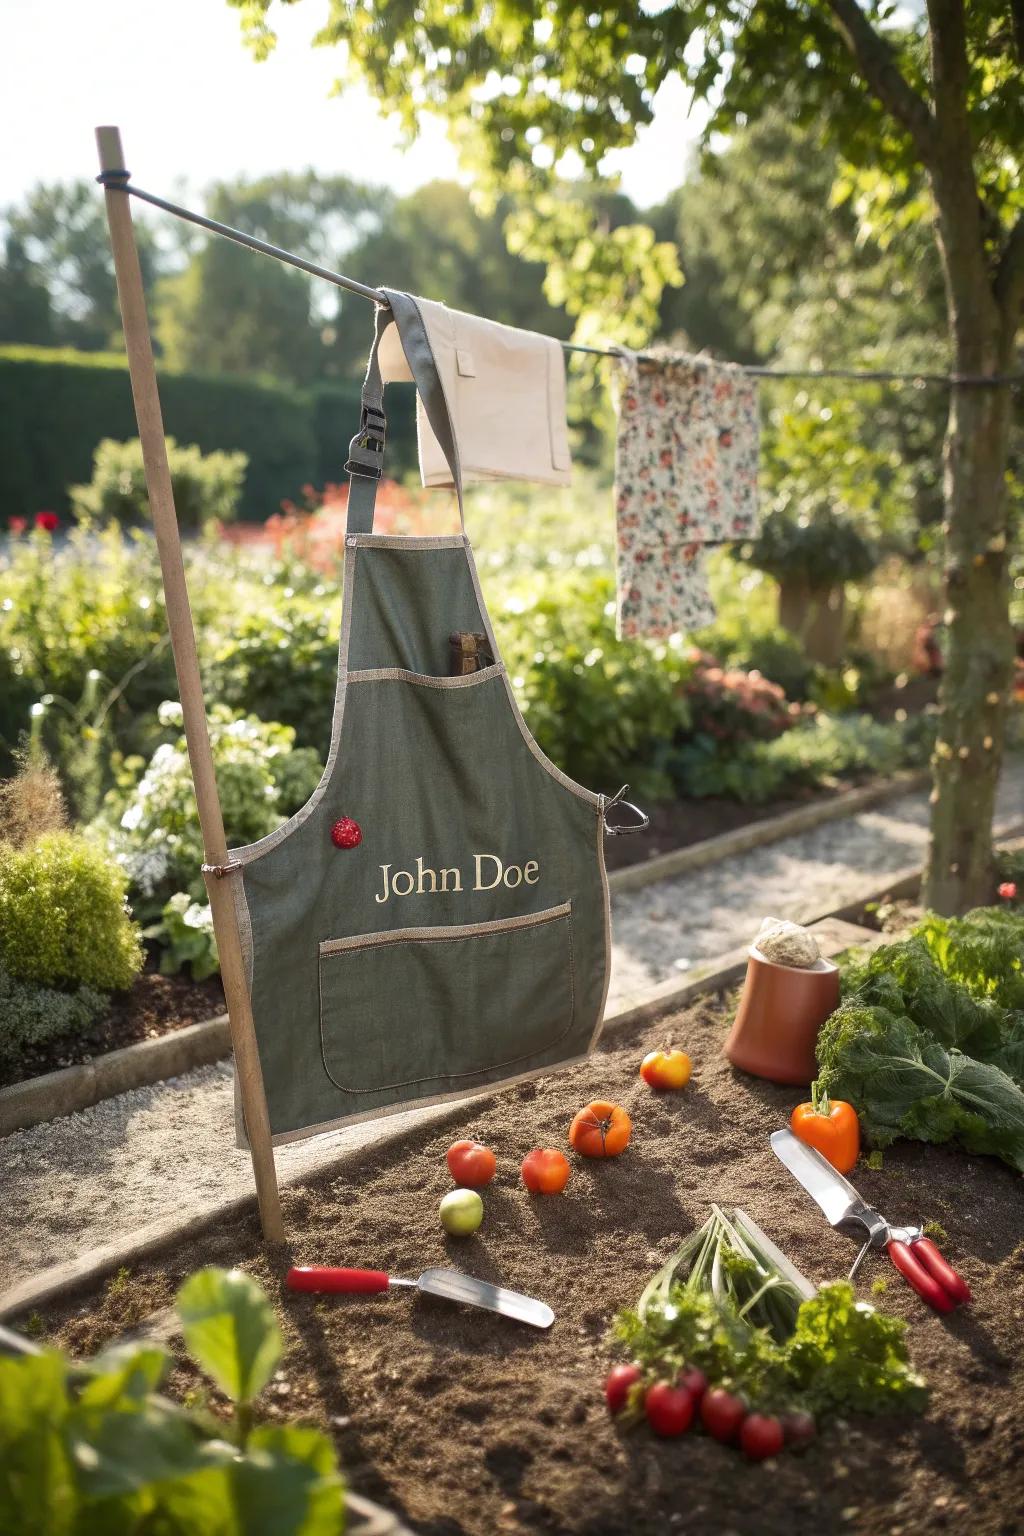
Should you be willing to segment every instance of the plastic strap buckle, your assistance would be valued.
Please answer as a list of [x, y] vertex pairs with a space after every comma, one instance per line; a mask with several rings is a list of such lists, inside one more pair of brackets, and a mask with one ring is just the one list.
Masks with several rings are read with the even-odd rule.
[[378, 480], [382, 479], [386, 434], [386, 417], [383, 409], [363, 401], [360, 429], [350, 442], [348, 459], [344, 467], [346, 472]]

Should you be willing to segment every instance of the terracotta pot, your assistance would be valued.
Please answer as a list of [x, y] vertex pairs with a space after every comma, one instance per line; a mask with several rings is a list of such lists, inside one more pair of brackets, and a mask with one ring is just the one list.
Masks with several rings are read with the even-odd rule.
[[737, 1016], [723, 1050], [733, 1066], [780, 1084], [807, 1085], [817, 1076], [815, 1049], [819, 1028], [840, 1002], [839, 968], [829, 960], [819, 959], [813, 968], [796, 968], [769, 962], [752, 946]]

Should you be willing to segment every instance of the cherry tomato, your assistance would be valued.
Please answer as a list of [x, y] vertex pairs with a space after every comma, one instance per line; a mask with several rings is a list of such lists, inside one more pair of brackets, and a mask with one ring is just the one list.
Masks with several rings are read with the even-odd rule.
[[686, 1432], [694, 1418], [695, 1406], [691, 1395], [683, 1389], [661, 1382], [647, 1389], [644, 1400], [645, 1413], [653, 1431], [661, 1437], [676, 1437]]
[[700, 1408], [701, 1422], [712, 1437], [725, 1443], [734, 1441], [746, 1415], [745, 1405], [741, 1399], [720, 1387], [707, 1389], [702, 1398]]
[[640, 1068], [640, 1075], [647, 1084], [656, 1090], [665, 1091], [681, 1090], [689, 1080], [693, 1068], [690, 1057], [680, 1049], [654, 1051], [645, 1056]]
[[784, 1443], [783, 1427], [778, 1418], [774, 1416], [751, 1413], [744, 1419], [739, 1432], [740, 1445], [745, 1455], [752, 1460], [762, 1460], [778, 1454], [782, 1450]]
[[695, 1406], [699, 1406], [707, 1389], [708, 1383], [704, 1372], [696, 1368], [688, 1368], [681, 1373], [678, 1379], [678, 1385], [689, 1392], [695, 1401]]
[[554, 1149], [535, 1149], [524, 1158], [521, 1167], [521, 1175], [526, 1188], [533, 1194], [557, 1194], [565, 1188], [571, 1173], [570, 1164], [562, 1153]]
[[616, 1366], [609, 1372], [605, 1385], [605, 1398], [610, 1413], [614, 1415], [619, 1413], [626, 1404], [630, 1391], [635, 1384], [642, 1379], [642, 1372], [639, 1366], [631, 1363]]
[[781, 1416], [781, 1421], [785, 1444], [793, 1450], [802, 1450], [816, 1438], [816, 1424], [812, 1414], [802, 1411], [792, 1411]]
[[449, 1170], [456, 1184], [461, 1187], [481, 1188], [493, 1179], [496, 1169], [496, 1155], [486, 1146], [471, 1140], [462, 1140], [452, 1145], [447, 1152], [446, 1159]]

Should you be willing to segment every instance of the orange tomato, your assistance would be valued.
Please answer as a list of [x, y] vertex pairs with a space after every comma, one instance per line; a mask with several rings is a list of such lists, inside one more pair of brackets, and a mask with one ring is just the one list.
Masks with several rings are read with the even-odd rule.
[[856, 1111], [850, 1103], [821, 1097], [818, 1101], [800, 1104], [792, 1112], [790, 1121], [791, 1129], [798, 1139], [820, 1152], [836, 1170], [845, 1175], [855, 1166], [860, 1150], [860, 1131]]
[[535, 1149], [524, 1158], [521, 1167], [521, 1176], [526, 1187], [531, 1193], [556, 1194], [563, 1190], [571, 1175], [571, 1166], [563, 1154], [555, 1149]]
[[688, 1083], [692, 1069], [692, 1062], [687, 1053], [678, 1049], [652, 1051], [646, 1056], [640, 1066], [640, 1075], [650, 1087], [663, 1091], [681, 1090]]
[[594, 1101], [576, 1114], [569, 1131], [569, 1141], [574, 1150], [586, 1157], [601, 1158], [618, 1156], [628, 1145], [632, 1129], [630, 1117], [622, 1107], [607, 1101]]
[[493, 1179], [496, 1171], [496, 1159], [494, 1153], [484, 1145], [471, 1140], [463, 1140], [453, 1144], [446, 1155], [447, 1164], [452, 1177], [457, 1185], [474, 1189], [483, 1187]]

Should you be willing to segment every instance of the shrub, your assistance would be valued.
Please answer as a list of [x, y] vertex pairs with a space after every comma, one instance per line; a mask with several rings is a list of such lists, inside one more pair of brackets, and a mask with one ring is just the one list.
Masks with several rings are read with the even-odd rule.
[[[179, 446], [172, 436], [165, 442], [178, 525], [185, 534], [197, 532], [209, 521], [229, 522], [235, 517], [243, 488], [248, 460], [244, 453], [211, 452], [204, 455], [196, 445]], [[115, 521], [126, 527], [147, 525], [151, 520], [141, 443], [138, 437], [121, 443], [106, 437], [95, 448], [92, 479], [88, 484], [72, 486], [69, 491], [72, 507], [79, 520]]]
[[875, 545], [863, 533], [850, 515], [826, 502], [817, 502], [796, 513], [787, 508], [770, 510], [763, 519], [757, 537], [743, 548], [743, 555], [757, 568], [779, 579], [802, 579], [813, 589], [827, 588], [843, 582], [864, 579], [878, 563], [879, 555]]
[[125, 876], [98, 846], [79, 835], [55, 831], [23, 849], [0, 843], [0, 963], [15, 979], [51, 985], [86, 986], [108, 991], [128, 988], [142, 967], [141, 942], [125, 906]]
[[691, 713], [682, 687], [693, 669], [681, 646], [616, 639], [614, 628], [614, 589], [607, 575], [575, 571], [561, 579], [554, 590], [546, 582], [544, 595], [510, 601], [498, 618], [499, 638], [514, 686], [529, 724], [543, 749], [562, 770], [589, 787], [608, 791], [627, 779], [638, 794], [654, 797], [672, 791], [661, 762], [676, 734], [687, 725]]
[[17, 980], [0, 967], [0, 1074], [14, 1069], [26, 1054], [53, 1039], [85, 1033], [102, 1015], [107, 1008], [107, 996], [91, 987], [83, 986], [70, 991], [63, 991]]
[[704, 735], [680, 747], [672, 758], [673, 775], [679, 793], [699, 798], [722, 794], [746, 803], [761, 803], [806, 788], [829, 787], [871, 776], [890, 774], [901, 767], [926, 762], [934, 735], [933, 717], [918, 717], [904, 723], [880, 723], [865, 715], [834, 717], [819, 713], [772, 740], [749, 741], [736, 748], [730, 743], [717, 744]]
[[[124, 763], [121, 783], [108, 795], [96, 827], [107, 835], [112, 852], [127, 872], [137, 896], [135, 906], [143, 917], [156, 917], [175, 892], [186, 892], [200, 902], [206, 898], [201, 869], [204, 851], [184, 735], [159, 746], [147, 765], [138, 760]], [[210, 735], [228, 843], [236, 845], [255, 841], [272, 831], [308, 799], [322, 774], [322, 762], [311, 748], [294, 748], [295, 732], [289, 727], [237, 714], [219, 704], [209, 712]], [[168, 702], [161, 706], [158, 717], [164, 726], [180, 730], [181, 705]]]
[[[157, 704], [175, 687], [154, 539], [140, 532], [124, 533], [114, 524], [102, 532], [75, 529], [63, 547], [43, 532], [11, 540], [3, 572], [4, 603], [0, 605], [0, 685], [5, 669], [14, 674], [11, 703], [0, 694], [0, 724], [10, 748], [30, 725], [59, 768], [65, 787], [74, 787], [83, 747], [96, 739], [82, 736], [85, 730], [109, 732], [125, 752], [145, 749]], [[205, 614], [200, 600], [196, 622], [202, 630]], [[30, 716], [31, 703], [42, 703], [42, 711]]]
[[695, 668], [685, 686], [685, 693], [699, 730], [717, 740], [737, 746], [748, 740], [771, 740], [791, 727], [800, 714], [799, 706], [788, 702], [782, 688], [756, 671], [745, 671], [739, 668], [723, 668], [714, 657], [702, 652], [691, 653]]

